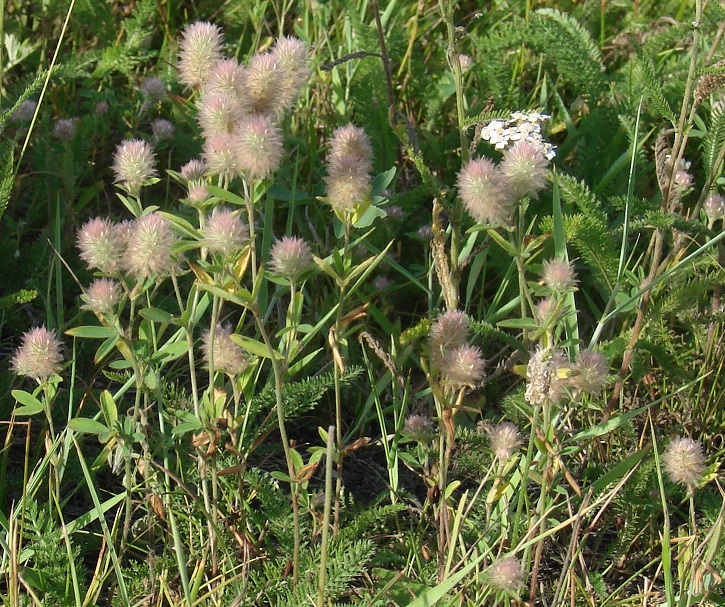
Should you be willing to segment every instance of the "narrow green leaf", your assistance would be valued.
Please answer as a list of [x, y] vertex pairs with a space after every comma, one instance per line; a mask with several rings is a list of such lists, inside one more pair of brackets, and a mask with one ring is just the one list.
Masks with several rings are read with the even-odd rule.
[[72, 328], [66, 331], [65, 334], [75, 337], [97, 339], [105, 339], [117, 336], [117, 332], [114, 328], [99, 326], [83, 326]]
[[283, 358], [282, 354], [273, 349], [270, 353], [270, 349], [263, 343], [240, 335], [232, 334], [231, 339], [238, 345], [249, 352], [263, 358], [269, 358], [274, 357], [281, 360]]
[[109, 433], [109, 428], [100, 422], [87, 418], [75, 418], [68, 421], [68, 427], [77, 432], [82, 433], [99, 435]]

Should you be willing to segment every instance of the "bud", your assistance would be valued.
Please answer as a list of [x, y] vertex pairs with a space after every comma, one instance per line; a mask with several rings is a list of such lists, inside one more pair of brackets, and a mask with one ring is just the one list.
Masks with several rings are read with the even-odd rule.
[[205, 363], [216, 372], [221, 372], [233, 377], [242, 373], [248, 367], [249, 363], [243, 349], [234, 342], [231, 338], [231, 332], [230, 328], [218, 324], [215, 329], [213, 336], [210, 331], [206, 331], [203, 335], [202, 340], [202, 350]]
[[118, 271], [121, 255], [123, 251], [123, 242], [116, 227], [109, 219], [95, 218], [86, 222], [79, 231], [77, 237], [77, 245], [80, 250], [80, 258], [87, 263], [88, 267], [92, 269], [97, 269], [105, 273], [112, 273]]
[[98, 314], [112, 314], [121, 299], [122, 293], [118, 282], [107, 278], [100, 278], [91, 283], [81, 297], [86, 304], [82, 307]]
[[237, 214], [229, 210], [217, 208], [212, 213], [202, 231], [204, 244], [212, 253], [216, 253], [224, 257], [229, 257], [243, 247], [248, 238], [248, 231], [246, 226]]
[[460, 197], [468, 213], [479, 223], [486, 225], [507, 225], [510, 221], [514, 208], [515, 201], [499, 168], [489, 160], [484, 158], [470, 160], [458, 174], [457, 185]]
[[495, 457], [501, 462], [506, 462], [520, 447], [522, 443], [521, 435], [517, 427], [513, 424], [509, 422], [504, 422], [497, 425], [488, 427], [485, 431], [488, 435], [490, 447]]
[[178, 68], [180, 73], [180, 80], [191, 87], [198, 86], [204, 83], [209, 76], [212, 66], [222, 58], [222, 33], [219, 27], [207, 22], [195, 22], [184, 29], [180, 43], [179, 60]]
[[538, 302], [533, 310], [535, 319], [542, 328], [550, 328], [559, 320], [561, 313], [560, 305], [554, 297], [549, 296]]
[[11, 368], [18, 375], [30, 377], [41, 383], [50, 377], [59, 373], [62, 361], [61, 344], [55, 333], [42, 326], [31, 329], [21, 337], [21, 345], [16, 351], [11, 362]]
[[174, 260], [172, 256], [172, 248], [176, 239], [167, 220], [157, 213], [150, 213], [132, 221], [128, 235], [126, 253], [123, 259], [124, 269], [138, 279], [167, 274], [174, 268]]
[[249, 179], [263, 179], [277, 170], [283, 153], [283, 145], [281, 132], [269, 116], [258, 114], [248, 114], [241, 119], [233, 135], [233, 139], [237, 165], [243, 176]]
[[496, 561], [486, 572], [486, 578], [489, 584], [498, 591], [502, 591], [508, 593], [516, 593], [524, 587], [525, 573], [520, 561], [513, 557], [508, 557]]
[[114, 181], [131, 196], [137, 197], [140, 192], [140, 188], [148, 183], [150, 179], [156, 176], [155, 163], [153, 148], [143, 140], [126, 140], [117, 146], [114, 156], [113, 170], [115, 175]]
[[518, 200], [524, 196], [528, 196], [532, 198], [537, 198], [539, 192], [546, 186], [547, 166], [547, 161], [542, 148], [534, 143], [522, 139], [504, 152], [501, 164], [501, 169], [506, 178], [514, 200]]
[[720, 195], [716, 193], [711, 193], [706, 200], [703, 208], [711, 227], [715, 221], [725, 219], [725, 199]]
[[673, 482], [686, 486], [691, 492], [697, 484], [701, 480], [705, 470], [705, 459], [701, 443], [686, 437], [678, 437], [671, 440], [666, 449], [662, 458], [666, 472]]
[[441, 362], [441, 370], [447, 383], [455, 389], [461, 389], [465, 387], [473, 387], [482, 380], [483, 376], [484, 364], [480, 348], [466, 344], [464, 344], [453, 349], [446, 351]]
[[109, 108], [109, 104], [108, 102], [104, 100], [105, 101], [100, 101], [96, 104], [95, 109], [95, 114], [98, 116], [103, 116], [108, 113]]
[[283, 237], [274, 244], [270, 252], [270, 271], [295, 283], [301, 276], [306, 271], [313, 265], [312, 254], [308, 244], [302, 239], [295, 237]]

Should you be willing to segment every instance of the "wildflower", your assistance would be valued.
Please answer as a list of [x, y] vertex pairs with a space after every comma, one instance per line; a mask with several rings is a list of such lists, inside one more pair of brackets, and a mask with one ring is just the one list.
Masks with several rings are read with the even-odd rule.
[[525, 574], [520, 561], [513, 557], [508, 557], [494, 562], [492, 566], [486, 571], [486, 578], [489, 584], [497, 590], [509, 593], [516, 593], [524, 586]]
[[197, 119], [202, 131], [202, 135], [207, 138], [217, 135], [230, 134], [242, 117], [243, 114], [237, 100], [228, 94], [220, 93], [216, 94], [203, 95], [199, 101], [199, 108]]
[[409, 438], [419, 443], [426, 443], [430, 441], [434, 435], [434, 429], [428, 416], [419, 414], [411, 414], [406, 418], [403, 429], [403, 434]]
[[185, 199], [188, 204], [192, 206], [200, 206], [207, 202], [211, 197], [211, 196], [206, 186], [203, 182], [191, 182], [187, 188], [187, 195]]
[[554, 146], [543, 139], [541, 129], [550, 116], [536, 112], [513, 112], [509, 118], [504, 120], [498, 119], [490, 121], [481, 131], [481, 139], [487, 141], [498, 150], [502, 151], [522, 140], [538, 145], [542, 150], [544, 157], [548, 160], [552, 160], [556, 154]]
[[106, 114], [108, 112], [109, 108], [109, 104], [108, 102], [104, 100], [105, 101], [100, 101], [96, 104], [95, 109], [95, 114], [98, 116], [102, 116]]
[[538, 192], [546, 186], [547, 166], [547, 161], [539, 145], [526, 141], [519, 141], [504, 152], [501, 164], [501, 170], [506, 177], [513, 197], [517, 199], [527, 196], [537, 198]]
[[140, 85], [139, 89], [144, 98], [144, 103], [147, 104], [153, 103], [161, 100], [165, 98], [167, 93], [167, 87], [165, 82], [156, 77], [151, 76], [144, 78]]
[[253, 112], [278, 117], [284, 114], [286, 101], [284, 93], [284, 74], [278, 58], [271, 53], [258, 53], [253, 55], [245, 72], [245, 85], [244, 90], [246, 98], [245, 103]]
[[50, 377], [59, 373], [62, 361], [61, 344], [55, 333], [42, 326], [31, 329], [22, 336], [20, 347], [16, 351], [11, 362], [11, 369], [19, 375], [30, 377], [42, 383]]
[[569, 378], [569, 383], [574, 389], [583, 393], [596, 394], [600, 392], [606, 383], [608, 372], [608, 361], [602, 354], [589, 350], [583, 350], [579, 352], [576, 362], [571, 367], [571, 374]]
[[165, 119], [157, 119], [152, 122], [152, 130], [155, 142], [159, 142], [171, 139], [173, 136], [175, 128], [171, 122]]
[[423, 240], [431, 240], [433, 237], [433, 231], [431, 226], [427, 225], [423, 225], [418, 229], [417, 233], [419, 237]]
[[26, 99], [17, 107], [10, 117], [12, 121], [21, 123], [24, 122], [29, 122], [33, 117], [37, 108], [37, 102], [31, 99]]
[[468, 55], [461, 53], [458, 55], [459, 63], [462, 72], [467, 72], [472, 67], [474, 62], [472, 58]]
[[327, 196], [330, 203], [337, 212], [352, 212], [357, 204], [365, 200], [369, 194], [371, 188], [369, 175], [372, 165], [372, 149], [369, 138], [363, 129], [350, 124], [335, 130], [330, 143], [330, 152], [328, 156]]
[[397, 220], [401, 220], [405, 218], [406, 214], [402, 207], [398, 205], [394, 205], [386, 208], [386, 212], [387, 216], [393, 219]]
[[134, 220], [131, 224], [127, 239], [126, 252], [123, 259], [124, 269], [137, 278], [142, 279], [169, 273], [175, 264], [172, 255], [172, 248], [175, 241], [175, 237], [167, 220], [157, 213], [150, 213]]
[[563, 364], [563, 357], [560, 352], [551, 348], [546, 349], [538, 347], [531, 357], [527, 367], [528, 382], [525, 393], [526, 400], [532, 405], [553, 404], [560, 402], [563, 396], [563, 383], [559, 377], [559, 371]]
[[239, 174], [239, 169], [237, 160], [236, 147], [230, 134], [215, 135], [206, 139], [204, 143], [204, 150], [202, 154], [207, 170], [210, 175], [219, 175], [229, 181]]
[[[204, 96], [211, 95], [221, 95], [229, 97], [236, 100], [238, 106], [245, 97], [245, 78], [244, 67], [238, 63], [236, 59], [230, 58], [224, 58], [213, 64], [210, 71], [207, 79], [203, 86], [203, 92]], [[241, 108], [245, 113], [252, 110], [250, 108]]]
[[705, 459], [701, 442], [685, 437], [678, 437], [671, 440], [666, 449], [662, 458], [665, 469], [670, 478], [677, 484], [685, 485], [691, 492], [701, 479], [705, 470]]
[[453, 349], [446, 351], [441, 362], [441, 370], [447, 383], [456, 389], [460, 389], [467, 386], [474, 387], [483, 377], [484, 362], [480, 348], [466, 344], [463, 344]]
[[181, 176], [188, 181], [194, 181], [201, 180], [205, 175], [208, 168], [204, 161], [199, 159], [193, 159], [186, 163], [180, 170]]
[[369, 173], [372, 166], [372, 148], [370, 140], [364, 129], [350, 124], [336, 129], [330, 142], [330, 151], [328, 161], [331, 164], [347, 159], [354, 162], [360, 172]]
[[533, 311], [536, 319], [542, 327], [550, 327], [556, 323], [559, 318], [561, 310], [558, 301], [553, 297], [546, 297], [537, 303]]
[[242, 373], [248, 367], [249, 362], [243, 349], [231, 339], [231, 329], [218, 323], [213, 334], [209, 331], [205, 332], [202, 339], [202, 350], [205, 363], [216, 372], [221, 372], [233, 377]]
[[283, 237], [274, 244], [270, 252], [270, 268], [272, 272], [281, 276], [293, 282], [299, 279], [302, 274], [311, 267], [313, 263], [312, 254], [308, 245], [303, 239], [296, 237]]
[[438, 316], [431, 328], [430, 335], [430, 350], [432, 359], [439, 365], [447, 351], [457, 348], [466, 344], [468, 339], [469, 327], [469, 318], [464, 312], [457, 310], [450, 310]]
[[274, 123], [270, 117], [260, 114], [248, 114], [241, 119], [233, 135], [233, 141], [237, 165], [244, 176], [250, 179], [263, 179], [278, 169], [283, 152], [282, 136], [279, 129]]
[[139, 195], [141, 187], [149, 182], [156, 174], [153, 148], [143, 140], [126, 140], [117, 146], [114, 156], [113, 169], [115, 176], [114, 182], [119, 184], [128, 194], [135, 197]]
[[522, 443], [521, 435], [517, 427], [513, 424], [509, 422], [504, 422], [486, 429], [491, 449], [497, 459], [502, 462], [506, 461], [518, 450]]
[[53, 127], [53, 136], [61, 141], [67, 142], [74, 139], [77, 131], [77, 121], [76, 117], [71, 119], [60, 119], [56, 121]]
[[376, 291], [383, 291], [388, 288], [391, 284], [390, 279], [385, 276], [379, 276], [374, 279], [372, 284]]
[[281, 68], [280, 89], [281, 104], [284, 110], [288, 110], [292, 105], [299, 91], [309, 77], [310, 73], [308, 45], [294, 37], [284, 37], [277, 40], [272, 50], [272, 54], [278, 62]]
[[212, 252], [227, 257], [240, 250], [248, 238], [247, 227], [237, 214], [229, 210], [221, 208], [215, 208], [202, 231], [204, 245]]
[[495, 225], [508, 224], [514, 207], [514, 200], [499, 168], [488, 159], [480, 158], [469, 161], [461, 170], [458, 175], [457, 186], [459, 190], [459, 195], [468, 213], [479, 223], [486, 225]]
[[85, 304], [83, 308], [90, 310], [98, 314], [112, 314], [121, 299], [122, 294], [119, 283], [114, 280], [106, 278], [103, 278], [94, 280], [81, 296]]
[[544, 285], [554, 293], [560, 293], [573, 290], [577, 282], [576, 275], [572, 264], [563, 260], [551, 259], [543, 262], [541, 275]]
[[711, 193], [705, 201], [703, 209], [707, 218], [711, 228], [715, 221], [725, 219], [725, 199], [720, 195], [716, 193]]
[[222, 58], [222, 45], [223, 39], [221, 29], [217, 26], [207, 22], [195, 22], [184, 29], [180, 43], [179, 60], [178, 66], [180, 74], [180, 80], [190, 86], [199, 86], [206, 81], [214, 64]]
[[86, 222], [77, 233], [77, 245], [80, 250], [80, 258], [87, 263], [89, 268], [99, 270], [106, 273], [112, 273], [118, 271], [122, 248], [122, 241], [116, 227], [109, 219], [95, 218]]

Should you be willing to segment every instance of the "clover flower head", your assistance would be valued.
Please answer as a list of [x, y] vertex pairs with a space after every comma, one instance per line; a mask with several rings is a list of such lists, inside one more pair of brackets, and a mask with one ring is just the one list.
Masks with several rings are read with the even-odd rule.
[[226, 93], [214, 93], [202, 95], [198, 103], [198, 109], [197, 120], [201, 128], [202, 134], [205, 139], [216, 135], [231, 134], [243, 115], [243, 112], [236, 98]]
[[207, 167], [208, 174], [221, 176], [225, 179], [230, 180], [239, 174], [239, 167], [237, 159], [236, 146], [231, 134], [223, 134], [221, 135], [216, 135], [206, 138], [204, 142], [202, 157]]
[[450, 385], [455, 389], [461, 389], [465, 387], [473, 387], [483, 379], [484, 369], [484, 362], [480, 348], [468, 344], [464, 344], [446, 351], [443, 356], [440, 367], [446, 383]]
[[564, 395], [564, 383], [559, 377], [559, 372], [564, 364], [564, 358], [560, 351], [553, 348], [543, 348], [539, 346], [531, 357], [527, 367], [527, 373], [528, 381], [525, 393], [525, 397], [531, 405], [540, 405], [548, 403], [557, 404], [561, 401]]
[[449, 310], [438, 316], [431, 328], [429, 340], [430, 340], [430, 350], [432, 359], [439, 365], [447, 351], [457, 348], [467, 343], [469, 332], [469, 318], [465, 312], [458, 310]]
[[303, 239], [296, 237], [283, 237], [274, 244], [270, 252], [270, 268], [272, 272], [291, 281], [297, 281], [305, 271], [307, 271], [313, 264], [312, 254], [309, 245]]
[[189, 182], [196, 181], [203, 179], [208, 169], [206, 163], [200, 159], [192, 159], [180, 168], [180, 175]]
[[154, 120], [151, 125], [154, 141], [159, 142], [168, 140], [172, 138], [175, 131], [174, 125], [167, 119], [160, 118]]
[[69, 119], [60, 119], [56, 121], [53, 127], [53, 136], [58, 140], [66, 142], [72, 141], [75, 137], [77, 132], [77, 126], [78, 118], [71, 118]]
[[63, 359], [61, 351], [61, 343], [55, 333], [42, 326], [31, 329], [22, 336], [20, 346], [16, 351], [11, 361], [11, 368], [16, 374], [34, 379], [41, 383], [53, 375], [57, 375], [60, 371]]
[[577, 391], [588, 394], [596, 394], [600, 392], [606, 383], [608, 374], [609, 366], [606, 357], [600, 353], [589, 350], [581, 350], [576, 360], [571, 367], [571, 374], [569, 378], [569, 384]]
[[503, 422], [497, 425], [489, 426], [486, 431], [489, 439], [490, 447], [494, 455], [499, 461], [504, 462], [508, 460], [519, 449], [523, 442], [518, 428], [513, 424], [509, 422]]
[[230, 58], [225, 58], [218, 61], [212, 65], [209, 75], [203, 86], [203, 95], [225, 95], [237, 100], [238, 105], [244, 96], [245, 77], [244, 68], [236, 59]]
[[715, 193], [711, 193], [705, 201], [703, 209], [708, 219], [711, 224], [718, 220], [725, 218], [725, 199], [719, 194]]
[[423, 414], [411, 414], [406, 417], [402, 433], [412, 440], [424, 444], [431, 441], [435, 433], [434, 428], [429, 417]]
[[140, 188], [156, 175], [154, 153], [152, 146], [143, 140], [126, 140], [117, 146], [114, 156], [113, 169], [115, 177], [114, 182], [118, 184], [131, 196], [139, 196]]
[[537, 144], [522, 139], [504, 151], [501, 165], [501, 169], [507, 180], [508, 185], [514, 198], [519, 199], [524, 196], [528, 196], [532, 198], [537, 198], [539, 192], [546, 186], [547, 168], [548, 162], [544, 155], [543, 149]]
[[229, 257], [242, 248], [248, 238], [248, 229], [237, 213], [225, 208], [216, 208], [208, 219], [202, 231], [204, 244], [211, 252], [216, 253], [224, 257]]
[[705, 471], [705, 459], [701, 442], [685, 437], [676, 437], [670, 441], [662, 457], [665, 470], [670, 478], [676, 483], [686, 486], [691, 492], [701, 479]]
[[524, 587], [525, 575], [521, 562], [517, 559], [513, 557], [507, 557], [496, 561], [487, 571], [486, 576], [487, 582], [497, 590], [509, 593], [516, 593]]
[[167, 93], [167, 86], [165, 82], [158, 77], [148, 76], [142, 80], [139, 89], [146, 103], [153, 103], [161, 100], [165, 98]]
[[554, 293], [563, 293], [575, 289], [577, 280], [573, 265], [569, 262], [556, 259], [551, 259], [543, 262], [541, 277], [544, 285]]
[[231, 339], [232, 330], [228, 327], [217, 324], [213, 333], [206, 331], [202, 338], [202, 350], [205, 363], [215, 371], [224, 373], [232, 377], [236, 376], [244, 372], [249, 365], [245, 351]]
[[287, 100], [284, 93], [284, 79], [285, 75], [278, 58], [274, 54], [267, 52], [253, 55], [245, 71], [245, 106], [249, 107], [252, 112], [269, 115], [276, 118], [280, 117], [285, 112]]
[[188, 26], [183, 30], [180, 43], [179, 60], [178, 66], [181, 81], [190, 86], [201, 86], [209, 76], [213, 65], [222, 58], [222, 50], [223, 38], [221, 29], [217, 26], [208, 22], [199, 21]]
[[80, 250], [80, 258], [87, 263], [89, 268], [99, 270], [106, 273], [112, 273], [118, 271], [123, 248], [123, 242], [116, 227], [109, 219], [95, 218], [84, 223], [77, 235], [77, 245]]
[[283, 142], [281, 133], [279, 129], [269, 116], [257, 113], [244, 115], [236, 127], [233, 136], [237, 165], [244, 176], [251, 179], [262, 179], [274, 173], [279, 166], [283, 151]]
[[14, 122], [20, 123], [29, 122], [33, 117], [37, 108], [37, 102], [31, 99], [26, 99], [15, 109], [10, 118]]
[[149, 213], [132, 221], [127, 238], [126, 251], [123, 260], [124, 269], [130, 274], [139, 279], [144, 279], [150, 277], [165, 275], [171, 272], [175, 265], [172, 248], [176, 240], [175, 236], [168, 221], [157, 213]]
[[107, 278], [100, 278], [91, 283], [81, 296], [85, 304], [83, 308], [98, 314], [112, 314], [115, 310], [122, 297], [122, 293], [120, 285], [117, 281]]
[[486, 225], [505, 225], [509, 223], [514, 209], [515, 201], [500, 168], [487, 159], [483, 158], [478, 158], [469, 161], [458, 174], [457, 185], [460, 197], [469, 215], [479, 223]]

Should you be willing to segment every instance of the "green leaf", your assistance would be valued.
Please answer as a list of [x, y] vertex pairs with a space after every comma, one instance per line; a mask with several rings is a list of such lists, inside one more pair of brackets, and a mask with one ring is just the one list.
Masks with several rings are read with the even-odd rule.
[[100, 407], [107, 425], [110, 427], [118, 420], [118, 412], [116, 404], [112, 394], [108, 390], [104, 390], [100, 395]]
[[211, 195], [219, 198], [220, 199], [235, 205], [243, 207], [247, 205], [243, 197], [241, 197], [232, 193], [225, 189], [212, 185], [205, 186], [207, 190]]
[[263, 358], [269, 358], [274, 357], [281, 360], [283, 358], [282, 354], [273, 349], [270, 353], [270, 349], [263, 343], [237, 334], [231, 334], [231, 339], [238, 345], [249, 352]]
[[391, 169], [377, 175], [374, 179], [372, 185], [372, 191], [371, 196], [381, 196], [383, 191], [387, 188], [394, 178], [396, 173], [396, 168], [392, 167]]
[[154, 355], [152, 359], [154, 363], [163, 364], [177, 359], [186, 354], [189, 349], [189, 344], [185, 341], [178, 341], [180, 342], [167, 343]]
[[81, 433], [99, 435], [106, 434], [109, 432], [109, 428], [100, 422], [87, 418], [75, 418], [68, 421], [68, 427], [77, 432]]
[[16, 408], [13, 412], [15, 416], [33, 415], [43, 411], [44, 408], [42, 403], [33, 395], [23, 390], [13, 390], [11, 393], [15, 400], [23, 406]]
[[517, 257], [518, 252], [513, 245], [501, 236], [496, 229], [490, 228], [486, 230], [490, 237], [500, 246], [513, 257]]
[[99, 326], [83, 326], [72, 328], [66, 331], [65, 334], [75, 337], [97, 339], [105, 339], [117, 336], [117, 332], [114, 328]]
[[163, 310], [156, 308], [143, 308], [139, 313], [142, 317], [153, 322], [165, 324], [181, 325], [178, 318]]
[[496, 325], [499, 327], [509, 328], [524, 329], [528, 329], [530, 330], [539, 328], [539, 324], [533, 319], [529, 318], [517, 318], [515, 319], [508, 319], [497, 322]]

